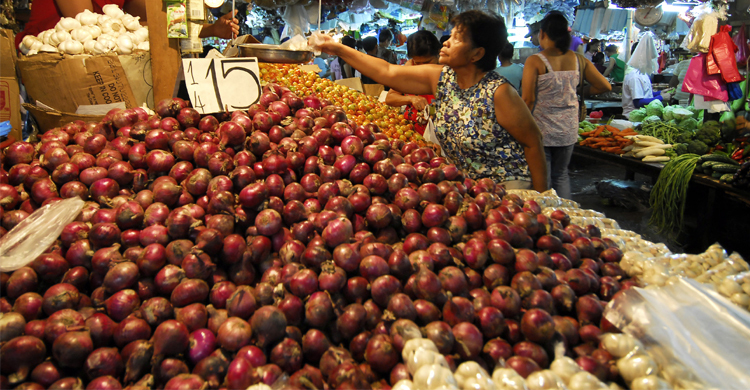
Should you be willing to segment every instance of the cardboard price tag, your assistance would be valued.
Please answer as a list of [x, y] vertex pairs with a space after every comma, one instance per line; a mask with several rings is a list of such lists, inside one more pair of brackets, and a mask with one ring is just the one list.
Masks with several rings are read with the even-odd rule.
[[258, 101], [261, 95], [260, 74], [257, 58], [218, 58], [216, 59], [183, 59], [183, 71], [187, 89], [194, 108], [203, 114], [215, 113], [224, 111], [245, 110]]

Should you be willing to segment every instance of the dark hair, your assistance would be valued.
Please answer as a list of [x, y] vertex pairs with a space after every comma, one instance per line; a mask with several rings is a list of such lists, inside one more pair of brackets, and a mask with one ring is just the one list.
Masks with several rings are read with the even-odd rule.
[[438, 56], [442, 45], [440, 43], [433, 33], [426, 30], [420, 30], [410, 35], [407, 39], [407, 55], [410, 59], [416, 56], [421, 57], [428, 56], [433, 57]]
[[605, 52], [610, 53], [614, 53], [618, 52], [618, 47], [615, 45], [609, 45], [605, 48]]
[[385, 42], [387, 40], [393, 40], [393, 33], [387, 28], [383, 28], [380, 32], [378, 37], [378, 41], [381, 43]]
[[361, 45], [364, 50], [369, 53], [370, 52], [376, 48], [378, 44], [378, 42], [377, 38], [373, 37], [366, 37], [368, 38], [364, 38], [361, 42]]
[[356, 39], [351, 36], [348, 35], [343, 37], [341, 43], [351, 48], [355, 48], [356, 46]]
[[504, 20], [500, 17], [493, 13], [488, 13], [477, 10], [463, 12], [451, 20], [451, 24], [466, 34], [469, 38], [474, 48], [484, 48], [485, 52], [483, 57], [476, 62], [476, 66], [483, 71], [489, 71], [496, 68], [498, 55], [507, 42], [508, 35]]
[[514, 46], [512, 43], [508, 42], [503, 48], [498, 56], [503, 59], [512, 59], [514, 52]]
[[555, 43], [555, 47], [560, 50], [564, 55], [570, 48], [572, 38], [568, 29], [568, 22], [564, 15], [560, 13], [549, 13], [541, 22], [541, 30]]
[[586, 48], [586, 52], [587, 52], [593, 47], [598, 47], [600, 44], [600, 40], [598, 39], [593, 39], [587, 44]]
[[597, 64], [603, 64], [604, 62], [604, 53], [600, 52], [596, 52], [592, 57], [592, 63]]

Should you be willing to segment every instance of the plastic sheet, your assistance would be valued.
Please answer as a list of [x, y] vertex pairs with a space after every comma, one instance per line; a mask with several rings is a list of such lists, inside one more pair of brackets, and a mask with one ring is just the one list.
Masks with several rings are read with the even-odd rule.
[[0, 272], [10, 272], [27, 265], [32, 262], [50, 246], [59, 236], [65, 226], [76, 218], [85, 204], [80, 198], [76, 197], [56, 202], [39, 208], [3, 236], [0, 240]]
[[[629, 366], [618, 367], [624, 378], [634, 383], [652, 374], [656, 367], [661, 367], [661, 375], [676, 389], [721, 389], [725, 390], [750, 388], [750, 362], [747, 358], [747, 352], [750, 348], [750, 313], [738, 307], [717, 292], [693, 280], [679, 278], [663, 288], [648, 290], [636, 288], [625, 291], [607, 305], [604, 314], [605, 318], [622, 331], [638, 339], [653, 360], [653, 364], [647, 359], [622, 361]], [[633, 354], [629, 359], [641, 355]]]
[[746, 26], [744, 22], [738, 32], [732, 39], [738, 48], [737, 52], [735, 54], [736, 61], [738, 66], [745, 66], [750, 55], [750, 46], [747, 42]]
[[683, 82], [682, 92], [686, 92], [706, 97], [708, 99], [720, 100], [724, 102], [728, 101], [728, 95], [726, 85], [720, 75], [708, 75], [706, 68], [706, 54], [701, 53], [697, 56], [692, 58], [686, 75]]

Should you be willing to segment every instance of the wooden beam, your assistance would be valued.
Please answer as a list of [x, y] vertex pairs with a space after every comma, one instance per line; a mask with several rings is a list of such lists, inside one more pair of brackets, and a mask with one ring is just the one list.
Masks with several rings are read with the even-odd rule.
[[180, 53], [178, 49], [179, 44], [178, 39], [173, 39], [167, 38], [167, 25], [166, 2], [153, 0], [145, 0], [149, 35], [153, 85], [154, 99], [154, 103], [173, 96], [176, 81], [181, 62]]

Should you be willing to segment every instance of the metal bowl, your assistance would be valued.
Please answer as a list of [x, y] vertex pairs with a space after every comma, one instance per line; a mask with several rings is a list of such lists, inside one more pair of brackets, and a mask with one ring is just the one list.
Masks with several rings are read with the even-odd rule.
[[313, 59], [313, 52], [309, 51], [300, 51], [281, 49], [277, 45], [255, 44], [239, 44], [240, 57], [257, 57], [260, 62], [281, 63], [289, 63], [293, 64], [306, 63]]

